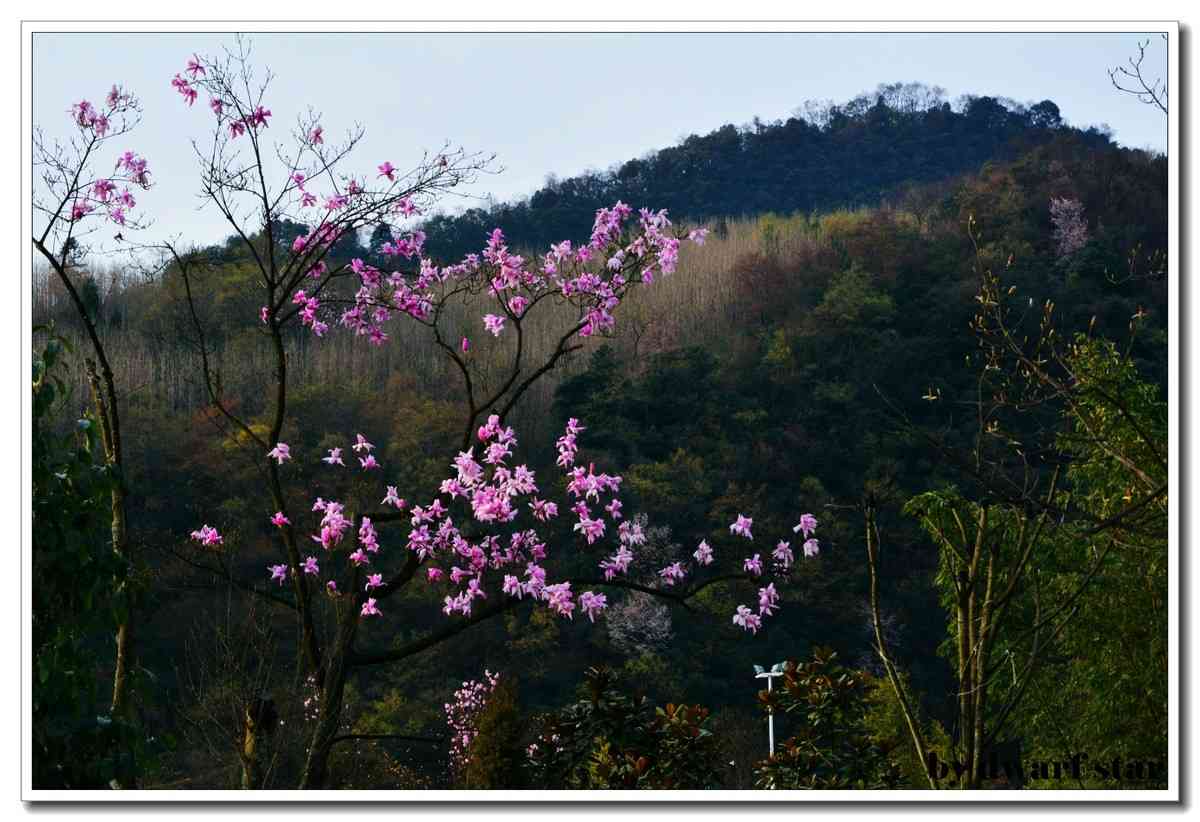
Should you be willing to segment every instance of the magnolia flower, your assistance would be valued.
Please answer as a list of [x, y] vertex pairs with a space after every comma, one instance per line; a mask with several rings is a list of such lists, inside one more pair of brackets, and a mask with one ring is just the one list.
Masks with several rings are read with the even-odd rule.
[[403, 509], [405, 505], [405, 501], [398, 497], [396, 486], [387, 486], [385, 498], [381, 501], [380, 505], [391, 505], [399, 509]]
[[760, 616], [770, 616], [777, 609], [779, 596], [772, 582], [764, 588], [759, 588], [759, 612]]
[[468, 353], [470, 349], [470, 341], [466, 336], [462, 337], [460, 346], [462, 353]]
[[310, 144], [323, 144], [323, 131], [322, 127], [318, 125], [311, 130], [308, 136]]
[[345, 464], [342, 457], [342, 448], [336, 447], [329, 450], [329, 455], [321, 460], [324, 462], [331, 465], [335, 464], [344, 466]]
[[658, 574], [665, 586], [673, 586], [677, 580], [683, 579], [686, 574], [680, 562], [675, 562], [659, 571]]
[[271, 573], [270, 580], [277, 580], [281, 586], [287, 577], [288, 566], [285, 564], [278, 564], [280, 565], [267, 566]]
[[800, 521], [793, 529], [794, 533], [802, 532], [807, 539], [817, 528], [818, 522], [814, 516], [810, 513], [806, 513], [801, 516]]
[[302, 569], [305, 574], [315, 575], [319, 575], [319, 568], [317, 558], [313, 556], [307, 556]]
[[191, 538], [200, 542], [207, 547], [211, 547], [222, 543], [223, 539], [216, 529], [204, 524], [199, 530], [191, 532]]
[[270, 520], [272, 524], [278, 527], [281, 527], [286, 524], [290, 524], [290, 520], [284, 515], [282, 511], [278, 511], [272, 516]]
[[498, 337], [504, 329], [505, 318], [494, 314], [488, 314], [483, 317], [483, 320], [486, 330]]
[[368, 470], [379, 469], [380, 465], [375, 459], [374, 455], [370, 454], [365, 458], [360, 458], [360, 462], [361, 466], [364, 471]]
[[271, 111], [260, 105], [246, 118], [249, 125], [255, 127], [260, 126], [267, 127], [267, 118], [273, 115]]
[[268, 452], [267, 456], [277, 460], [277, 464], [281, 464], [286, 461], [291, 459], [290, 450], [289, 446], [285, 443], [280, 442], [276, 444], [274, 448]]
[[356, 443], [352, 447], [355, 452], [359, 452], [364, 450], [369, 453], [375, 446], [368, 442], [362, 434], [356, 434]]
[[382, 574], [378, 573], [368, 575], [367, 581], [365, 585], [365, 590], [369, 591], [374, 588], [381, 587], [383, 583], [382, 578]]
[[198, 55], [195, 54], [187, 60], [186, 72], [190, 74], [194, 80], [199, 75], [206, 74], [206, 71]]
[[579, 606], [588, 617], [590, 622], [594, 622], [596, 614], [603, 610], [608, 606], [605, 594], [596, 594], [591, 591], [584, 591], [579, 598]]
[[326, 584], [327, 591], [331, 594], [337, 594], [337, 585], [335, 580], [329, 580]]
[[739, 605], [735, 614], [732, 619], [733, 623], [755, 634], [761, 626], [761, 617], [753, 613], [746, 605]]
[[759, 554], [755, 554], [753, 557], [744, 559], [744, 570], [758, 576], [762, 574], [762, 568], [761, 559]]
[[794, 561], [794, 556], [789, 543], [781, 540], [774, 549], [772, 556], [784, 569], [790, 568]]
[[377, 167], [380, 173], [378, 176], [385, 177], [390, 181], [394, 181], [395, 168], [390, 162], [386, 161]]
[[731, 533], [742, 536], [748, 539], [753, 539], [751, 530], [753, 519], [746, 517], [739, 513], [735, 522], [730, 525], [729, 529]]
[[360, 614], [361, 617], [372, 616], [377, 616], [381, 615], [381, 611], [377, 607], [375, 598], [368, 598], [367, 600], [362, 606]]
[[803, 545], [805, 557], [813, 557], [819, 554], [819, 547], [818, 540], [814, 538], [807, 539]]
[[713, 555], [712, 550], [706, 541], [701, 541], [697, 549], [692, 555], [698, 563], [705, 566], [710, 565], [713, 561]]

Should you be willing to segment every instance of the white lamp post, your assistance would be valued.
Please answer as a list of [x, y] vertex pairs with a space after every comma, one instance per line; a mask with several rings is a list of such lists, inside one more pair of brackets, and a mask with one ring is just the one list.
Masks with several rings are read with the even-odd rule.
[[[772, 679], [783, 674], [784, 663], [776, 663], [769, 671], [758, 665], [754, 666], [756, 678], [766, 678], [768, 683], [768, 693], [772, 692]], [[773, 755], [774, 747], [773, 710], [769, 709], [768, 716], [769, 742], [769, 755]]]

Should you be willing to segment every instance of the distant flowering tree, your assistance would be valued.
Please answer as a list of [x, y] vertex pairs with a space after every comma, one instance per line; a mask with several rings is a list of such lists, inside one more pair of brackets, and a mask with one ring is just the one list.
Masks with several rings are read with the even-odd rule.
[[1083, 205], [1078, 199], [1053, 197], [1050, 201], [1050, 213], [1056, 252], [1059, 259], [1070, 256], [1088, 243], [1089, 233]]
[[462, 682], [462, 687], [455, 691], [451, 702], [445, 703], [444, 708], [447, 723], [450, 733], [450, 757], [451, 769], [456, 773], [460, 774], [465, 771], [470, 760], [469, 753], [471, 745], [478, 733], [478, 722], [487, 704], [488, 698], [500, 682], [500, 674], [485, 670], [483, 678], [479, 680], [470, 680]]
[[[296, 612], [303, 669], [317, 684], [317, 712], [300, 787], [323, 787], [343, 710], [345, 683], [351, 671], [412, 658], [482, 621], [530, 601], [566, 618], [600, 619], [609, 605], [606, 589], [621, 588], [682, 605], [710, 585], [748, 580], [759, 587], [757, 605], [740, 605], [730, 621], [753, 634], [779, 606], [775, 582], [783, 582], [794, 560], [789, 544], [741, 558], [731, 547], [742, 539], [753, 541], [753, 518], [739, 513], [724, 549], [704, 542], [669, 559], [648, 582], [625, 577], [646, 534], [622, 512], [621, 480], [577, 459], [580, 422], [572, 418], [556, 445], [567, 496], [550, 500], [530, 467], [513, 459], [518, 438], [505, 419], [531, 386], [591, 337], [612, 334], [620, 304], [632, 288], [675, 271], [682, 242], [704, 242], [705, 229], [679, 230], [663, 211], [635, 210], [621, 202], [597, 212], [590, 238], [579, 244], [565, 239], [534, 259], [514, 254], [497, 228], [479, 253], [442, 266], [423, 254], [424, 235], [411, 223], [441, 195], [487, 169], [490, 159], [446, 147], [404, 170], [387, 161], [353, 167], [362, 127], [335, 141], [311, 109], [277, 142], [278, 122], [267, 97], [272, 77], [254, 72], [243, 42], [217, 58], [193, 55], [169, 82], [188, 109], [206, 97], [210, 134], [192, 143], [201, 168], [201, 193], [227, 222], [254, 266], [258, 323], [273, 352], [274, 369], [264, 377], [265, 424], [252, 424], [222, 392], [193, 282], [210, 267], [205, 254], [172, 241], [161, 244], [165, 272], [179, 278], [209, 400], [263, 469], [268, 497], [261, 510], [282, 544], [281, 561], [268, 565], [259, 581], [237, 579], [225, 564], [193, 563], [274, 604]], [[283, 335], [297, 328], [322, 338], [336, 325], [381, 346], [399, 321], [424, 327], [462, 379], [464, 406], [461, 448], [439, 489], [407, 489], [412, 505], [386, 482], [386, 468], [365, 435], [320, 457], [290, 446], [286, 433], [289, 362]], [[387, 624], [390, 598], [417, 580], [440, 590], [446, 622], [409, 641], [371, 652], [358, 646], [360, 624]], [[318, 461], [327, 472], [380, 473], [377, 496], [316, 497], [309, 511], [296, 511], [283, 484], [298, 461]], [[150, 185], [144, 161], [124, 155], [108, 185], [65, 183], [53, 213], [129, 222], [129, 214], [100, 206], [125, 186]], [[378, 249], [391, 271], [336, 253], [340, 242], [381, 226], [392, 236]], [[118, 93], [116, 109], [74, 111], [85, 142], [113, 132], [112, 113], [126, 104]], [[524, 330], [532, 322], [557, 324], [557, 345], [534, 360]], [[225, 548], [219, 525], [205, 522], [191, 534], [201, 557]], [[456, 328], [447, 310], [453, 302], [478, 308], [476, 328]], [[486, 345], [503, 361], [498, 378], [486, 379], [475, 350]], [[816, 520], [807, 514], [796, 527], [815, 546]], [[595, 552], [593, 573], [578, 572], [577, 552]], [[279, 233], [285, 222], [304, 226], [294, 238]]]
[[642, 654], [661, 650], [667, 647], [673, 637], [671, 613], [667, 604], [653, 595], [639, 592], [631, 592], [623, 601], [609, 608], [607, 619], [609, 637], [615, 647], [624, 652]]

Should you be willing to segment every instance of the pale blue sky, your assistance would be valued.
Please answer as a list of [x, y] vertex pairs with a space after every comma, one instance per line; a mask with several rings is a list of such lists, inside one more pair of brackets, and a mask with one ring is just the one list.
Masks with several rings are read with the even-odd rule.
[[[483, 178], [471, 193], [505, 199], [530, 194], [552, 173], [562, 177], [613, 164], [669, 145], [688, 133], [705, 133], [724, 124], [785, 118], [807, 98], [844, 101], [881, 83], [917, 81], [944, 87], [952, 99], [963, 93], [1000, 95], [1024, 102], [1054, 99], [1068, 123], [1082, 126], [1108, 124], [1122, 145], [1167, 149], [1167, 118], [1112, 88], [1106, 71], [1133, 53], [1140, 35], [1099, 33], [841, 34], [302, 34], [252, 35], [256, 64], [269, 66], [277, 76], [267, 100], [281, 131], [309, 104], [321, 112], [326, 133], [337, 133], [359, 120], [368, 130], [356, 168], [365, 174], [386, 159], [400, 166], [426, 148], [436, 149], [447, 139], [468, 149], [496, 153], [504, 173]], [[211, 122], [203, 98], [190, 111], [168, 83], [192, 52], [213, 53], [234, 42], [232, 35], [43, 33], [33, 36], [33, 119], [51, 135], [68, 133], [67, 107], [82, 96], [98, 101], [115, 81], [141, 96], [146, 118], [128, 145], [147, 157], [157, 185], [140, 200], [156, 223], [145, 240], [178, 233], [199, 242], [217, 241], [229, 232], [215, 212], [197, 210], [198, 169], [188, 139], [205, 135]], [[1154, 78], [1167, 74], [1166, 42], [1154, 38], [1145, 64]], [[452, 211], [465, 201], [447, 200], [444, 207]]]

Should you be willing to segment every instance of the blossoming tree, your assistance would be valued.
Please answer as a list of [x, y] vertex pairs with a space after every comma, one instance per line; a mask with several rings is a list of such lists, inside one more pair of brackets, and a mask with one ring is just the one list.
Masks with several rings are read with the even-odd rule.
[[[479, 253], [442, 266], [423, 253], [424, 236], [412, 222], [439, 197], [487, 169], [491, 158], [446, 147], [402, 171], [385, 159], [367, 172], [353, 166], [364, 131], [358, 126], [339, 141], [328, 140], [317, 113], [301, 114], [287, 137], [274, 143], [276, 116], [268, 106], [271, 75], [255, 75], [245, 44], [237, 48], [217, 58], [194, 55], [171, 81], [186, 108], [205, 98], [210, 136], [192, 143], [201, 168], [201, 192], [227, 222], [253, 262], [260, 306], [256, 320], [273, 353], [274, 372], [263, 377], [268, 399], [264, 423], [243, 417], [221, 388], [193, 283], [207, 266], [203, 254], [174, 241], [161, 244], [167, 273], [181, 280], [209, 400], [249, 450], [265, 479], [264, 517], [275, 529], [282, 554], [260, 581], [235, 579], [225, 566], [202, 566], [242, 588], [295, 611], [302, 667], [319, 685], [319, 707], [300, 787], [322, 787], [341, 718], [346, 680], [352, 671], [406, 660], [506, 611], [534, 603], [565, 619], [601, 619], [614, 589], [640, 592], [682, 607], [708, 586], [748, 581], [758, 596], [731, 613], [731, 623], [754, 635], [779, 607], [779, 589], [800, 553], [817, 554], [816, 519], [805, 513], [796, 526], [802, 547], [781, 539], [769, 553], [734, 547], [754, 540], [752, 517], [739, 514], [721, 545], [700, 541], [656, 571], [650, 582], [626, 576], [646, 535], [622, 510], [622, 479], [579, 457], [580, 421], [571, 418], [556, 445], [561, 482], [547, 481], [517, 458], [517, 435], [506, 420], [528, 390], [589, 338], [614, 333], [619, 305], [632, 289], [675, 271], [682, 242], [703, 243], [705, 231], [675, 228], [665, 212], [616, 204], [597, 213], [590, 237], [579, 244], [566, 239], [531, 259], [511, 251], [498, 228]], [[392, 487], [374, 446], [363, 433], [322, 455], [294, 450], [287, 442], [288, 357], [284, 336], [299, 329], [320, 339], [336, 327], [382, 346], [397, 323], [414, 323], [427, 332], [461, 378], [464, 405], [461, 450], [447, 457], [448, 474], [437, 489]], [[434, 625], [414, 640], [370, 652], [357, 643], [361, 632], [386, 630], [389, 600], [410, 585], [433, 585], [444, 603]], [[297, 461], [321, 462], [334, 488], [338, 471], [380, 478], [377, 493], [313, 499], [309, 510], [297, 508], [286, 490]], [[102, 210], [117, 222], [128, 219], [122, 205], [109, 202], [118, 187], [147, 184], [144, 161], [122, 158], [123, 174], [101, 186], [67, 184], [56, 213], [69, 207], [73, 221]], [[385, 225], [393, 238], [381, 248], [391, 271], [334, 254], [339, 242]], [[205, 522], [190, 535], [202, 551], [219, 552], [225, 542], [219, 528]], [[554, 328], [555, 346], [535, 356], [525, 338], [533, 323]], [[448, 307], [465, 304], [478, 310], [475, 329], [456, 326]], [[487, 345], [503, 366], [484, 380], [476, 353]], [[94, 114], [76, 114], [86, 137], [102, 127]], [[286, 220], [306, 228], [288, 244], [278, 235]]]
[[[95, 356], [85, 361], [106, 461], [117, 477], [110, 490], [112, 550], [125, 562], [129, 561], [126, 515], [127, 486], [123, 474], [123, 444], [116, 378], [101, 334], [81, 292], [80, 277], [89, 252], [105, 250], [107, 241], [96, 242], [102, 230], [116, 230], [113, 240], [120, 244], [124, 231], [143, 227], [144, 221], [133, 212], [137, 204], [135, 193], [152, 187], [147, 160], [129, 149], [117, 154], [111, 148], [134, 130], [141, 117], [140, 103], [132, 94], [114, 84], [98, 105], [82, 98], [67, 110], [75, 132], [65, 139], [49, 139], [40, 128], [34, 130], [33, 161], [36, 178], [33, 197], [34, 227], [32, 245], [64, 287]], [[126, 582], [121, 588], [114, 671], [112, 714], [123, 715], [129, 705], [129, 674], [133, 653], [133, 602]]]

